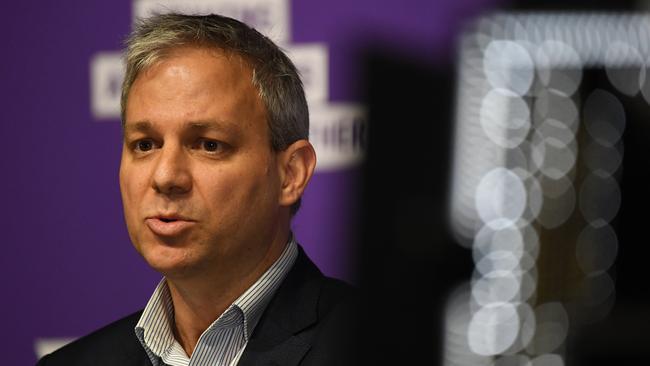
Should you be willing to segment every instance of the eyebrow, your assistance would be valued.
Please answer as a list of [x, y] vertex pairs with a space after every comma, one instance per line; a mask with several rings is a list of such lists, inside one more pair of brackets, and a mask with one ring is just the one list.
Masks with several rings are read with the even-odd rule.
[[227, 132], [231, 133], [235, 132], [233, 128], [228, 124], [224, 122], [220, 121], [212, 120], [206, 121], [191, 121], [187, 123], [187, 127], [194, 130], [211, 130], [219, 132]]
[[[236, 129], [229, 126], [232, 125], [221, 121], [213, 120], [207, 120], [205, 121], [192, 121], [185, 123], [184, 129], [185, 128], [198, 131], [211, 130], [219, 132], [232, 133], [237, 133]], [[154, 129], [153, 124], [147, 120], [130, 123], [126, 123], [124, 128], [126, 132], [146, 132]]]
[[153, 128], [151, 122], [147, 121], [137, 121], [139, 122], [129, 123], [125, 123], [124, 127], [124, 131], [127, 132], [135, 131], [142, 132], [148, 131], [152, 129]]

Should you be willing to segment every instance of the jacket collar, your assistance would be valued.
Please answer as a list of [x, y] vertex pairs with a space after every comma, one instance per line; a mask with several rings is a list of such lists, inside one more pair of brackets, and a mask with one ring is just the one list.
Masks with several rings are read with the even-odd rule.
[[291, 366], [298, 364], [311, 346], [310, 341], [304, 335], [302, 331], [318, 321], [318, 301], [324, 276], [305, 254], [303, 249], [299, 247], [299, 252], [295, 264], [272, 299], [254, 331], [248, 343], [238, 365], [258, 365], [267, 363]]

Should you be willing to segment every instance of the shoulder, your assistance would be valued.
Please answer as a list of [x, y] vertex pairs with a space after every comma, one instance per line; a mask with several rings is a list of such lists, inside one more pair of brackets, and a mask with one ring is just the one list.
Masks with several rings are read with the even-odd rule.
[[113, 365], [117, 364], [128, 365], [131, 360], [140, 359], [147, 356], [135, 334], [134, 330], [142, 311], [138, 311], [77, 340], [42, 358], [38, 364], [42, 366], [49, 365]]
[[305, 283], [305, 288], [294, 294], [300, 303], [295, 310], [299, 311], [300, 307], [307, 308], [313, 300], [310, 300], [310, 290], [313, 290], [315, 307], [314, 323], [299, 333], [301, 338], [311, 345], [305, 357], [303, 364], [308, 365], [329, 365], [333, 364], [346, 365], [352, 365], [356, 360], [356, 350], [350, 347], [357, 343], [359, 332], [359, 321], [361, 298], [361, 293], [359, 289], [341, 280], [325, 276], [306, 256], [302, 256], [297, 263], [296, 271]]
[[347, 340], [356, 337], [356, 316], [357, 290], [342, 281], [325, 276], [300, 248], [299, 254], [293, 266], [271, 300], [252, 334], [239, 365], [284, 364], [311, 366], [340, 365], [353, 365], [354, 356], [349, 346], [353, 343]]
[[[352, 304], [358, 296], [358, 292], [356, 288], [341, 280], [325, 276], [309, 258], [306, 254], [303, 249], [299, 247], [299, 253], [295, 263], [284, 282], [281, 286], [276, 297], [295, 311], [301, 312], [304, 310], [309, 311], [315, 304], [316, 318], [319, 321], [332, 315], [339, 309]], [[300, 298], [301, 302], [295, 303], [296, 298]]]
[[321, 280], [321, 287], [318, 304], [318, 308], [319, 318], [322, 319], [332, 315], [338, 311], [353, 307], [357, 303], [359, 294], [357, 289], [351, 285], [341, 280], [323, 276]]
[[318, 322], [310, 329], [311, 337], [311, 347], [302, 364], [307, 365], [357, 365], [357, 350], [355, 346], [359, 341], [360, 293], [358, 289], [342, 281], [327, 277], [323, 277], [318, 304]]
[[299, 254], [293, 267], [287, 277], [279, 292], [287, 291], [291, 293], [291, 303], [294, 299], [293, 296], [298, 295], [303, 300], [303, 304], [308, 307], [311, 302], [317, 303], [317, 318], [320, 319], [329, 315], [330, 312], [355, 300], [358, 294], [357, 289], [349, 284], [341, 280], [325, 276], [309, 258], [301, 247], [299, 247]]

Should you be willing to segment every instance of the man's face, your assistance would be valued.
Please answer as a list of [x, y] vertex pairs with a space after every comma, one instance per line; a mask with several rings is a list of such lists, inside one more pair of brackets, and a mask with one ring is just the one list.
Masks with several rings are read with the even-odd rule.
[[209, 271], [229, 270], [228, 266], [246, 266], [260, 260], [277, 234], [279, 205], [278, 200], [281, 185], [276, 153], [271, 149], [265, 109], [252, 80], [252, 71], [240, 57], [205, 48], [183, 47], [175, 50], [160, 62], [142, 72], [133, 83], [126, 107], [125, 137], [120, 170], [120, 185], [128, 230], [135, 247], [150, 265], [167, 276], [184, 276]]

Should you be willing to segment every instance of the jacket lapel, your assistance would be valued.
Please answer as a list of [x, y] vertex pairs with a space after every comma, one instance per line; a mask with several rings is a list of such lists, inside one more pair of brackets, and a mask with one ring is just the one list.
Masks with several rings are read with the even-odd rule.
[[295, 366], [300, 362], [311, 346], [311, 340], [304, 330], [318, 321], [318, 300], [324, 276], [299, 247], [299, 252], [294, 265], [272, 299], [256, 327], [238, 365], [244, 366], [261, 365], [272, 365]]
[[147, 354], [143, 351], [143, 352], [135, 354], [135, 353], [128, 357], [126, 362], [122, 363], [122, 365], [143, 366], [152, 366], [151, 360], [149, 358]]

